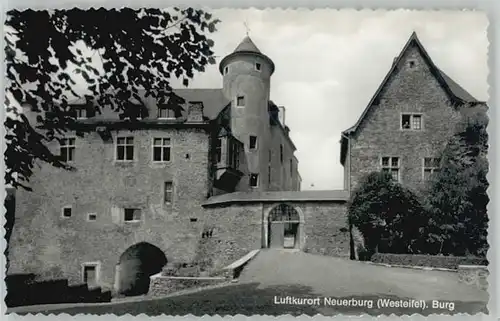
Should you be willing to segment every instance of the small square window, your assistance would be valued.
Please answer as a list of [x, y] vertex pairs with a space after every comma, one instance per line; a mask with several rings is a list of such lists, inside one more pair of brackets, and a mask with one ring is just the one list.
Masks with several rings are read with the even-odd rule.
[[249, 148], [252, 149], [256, 149], [257, 147], [257, 136], [251, 135], [249, 138]]
[[245, 100], [244, 96], [238, 96], [237, 98], [237, 102], [236, 102], [238, 107], [244, 107], [245, 105]]
[[197, 222], [198, 219], [196, 218], [190, 218], [190, 222]]
[[250, 186], [253, 187], [258, 187], [258, 174], [250, 174]]
[[124, 211], [124, 221], [139, 221], [141, 217], [141, 213], [140, 209], [132, 208], [125, 208]]
[[87, 216], [87, 221], [96, 221], [97, 218], [97, 214], [95, 213], [88, 213]]
[[408, 61], [408, 65], [410, 68], [414, 68], [416, 64], [416, 61], [414, 60], [410, 60]]
[[255, 63], [255, 68], [257, 71], [261, 71], [261, 64], [259, 63]]
[[62, 211], [62, 215], [64, 218], [68, 218], [72, 216], [72, 207], [67, 206], [69, 207], [64, 207]]

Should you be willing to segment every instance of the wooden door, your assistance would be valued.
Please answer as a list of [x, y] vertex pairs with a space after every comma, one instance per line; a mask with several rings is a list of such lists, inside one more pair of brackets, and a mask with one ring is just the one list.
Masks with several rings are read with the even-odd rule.
[[270, 224], [270, 231], [269, 235], [270, 239], [270, 247], [273, 248], [283, 248], [284, 242], [284, 224], [281, 222], [273, 222], [271, 223]]

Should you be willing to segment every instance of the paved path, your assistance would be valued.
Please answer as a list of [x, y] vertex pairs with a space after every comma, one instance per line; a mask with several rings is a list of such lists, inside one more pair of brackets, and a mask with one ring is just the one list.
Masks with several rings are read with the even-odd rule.
[[345, 297], [350, 296], [373, 295], [385, 295], [426, 300], [477, 301], [487, 301], [489, 294], [472, 286], [459, 283], [456, 272], [419, 270], [413, 269], [389, 267], [372, 265], [362, 262], [299, 252], [288, 252], [284, 250], [262, 250], [248, 265], [244, 270], [239, 279], [240, 283], [249, 283], [258, 282], [260, 288], [269, 287], [279, 285], [302, 285], [309, 286], [312, 292], [324, 296]]

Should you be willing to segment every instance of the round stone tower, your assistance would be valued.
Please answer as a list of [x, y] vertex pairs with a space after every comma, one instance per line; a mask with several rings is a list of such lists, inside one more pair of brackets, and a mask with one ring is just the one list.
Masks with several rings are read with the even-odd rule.
[[[223, 58], [218, 68], [223, 76], [223, 93], [231, 102], [231, 126], [233, 135], [243, 143], [245, 147], [245, 174], [236, 190], [245, 190], [254, 189], [262, 191], [268, 189], [268, 181], [267, 177], [269, 160], [270, 136], [270, 124], [268, 108], [270, 92], [270, 79], [275, 67], [273, 61], [259, 50], [247, 35], [232, 53]], [[257, 174], [257, 184], [255, 184], [255, 174]]]

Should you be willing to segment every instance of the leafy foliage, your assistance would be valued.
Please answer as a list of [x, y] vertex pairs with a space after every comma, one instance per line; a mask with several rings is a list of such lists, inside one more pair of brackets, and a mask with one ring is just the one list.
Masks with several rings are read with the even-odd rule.
[[365, 246], [368, 251], [376, 252], [381, 243], [386, 243], [383, 250], [397, 253], [411, 253], [419, 251], [417, 244], [426, 221], [423, 209], [416, 195], [411, 191], [393, 180], [388, 173], [373, 172], [364, 177], [353, 193], [348, 205], [348, 215], [349, 225], [357, 227], [365, 238]]
[[[7, 170], [5, 175], [6, 183], [16, 187], [30, 189], [27, 183], [37, 160], [62, 168], [71, 169], [69, 165], [63, 162], [46, 147], [48, 142], [62, 139], [65, 132], [74, 128], [76, 117], [69, 104], [79, 98], [91, 102], [98, 113], [103, 108], [109, 108], [118, 113], [121, 119], [133, 121], [145, 113], [144, 97], [154, 97], [161, 104], [167, 100], [180, 108], [183, 100], [171, 91], [170, 80], [176, 77], [187, 87], [195, 72], [202, 72], [208, 64], [214, 64], [213, 41], [204, 34], [214, 32], [219, 21], [209, 13], [202, 10], [174, 8], [168, 11], [156, 9], [134, 9], [108, 10], [102, 8], [89, 10], [23, 11], [8, 11], [6, 22], [6, 72], [7, 80], [5, 105], [9, 116], [5, 123], [7, 131], [7, 148], [5, 158]], [[27, 104], [37, 116], [35, 120], [28, 119], [15, 104]], [[84, 94], [75, 78], [79, 78], [85, 87]]]
[[486, 130], [488, 119], [482, 106], [469, 107], [463, 111], [464, 117], [457, 125], [457, 132], [450, 139], [442, 155], [442, 162], [440, 171], [436, 174], [431, 182], [426, 204], [430, 215], [429, 225], [426, 230], [428, 251], [432, 254], [438, 253], [446, 255], [485, 255], [488, 247], [487, 240], [487, 230], [488, 220], [486, 207], [489, 200], [487, 193], [488, 183], [486, 177], [488, 170], [487, 152], [488, 146], [488, 136]]

